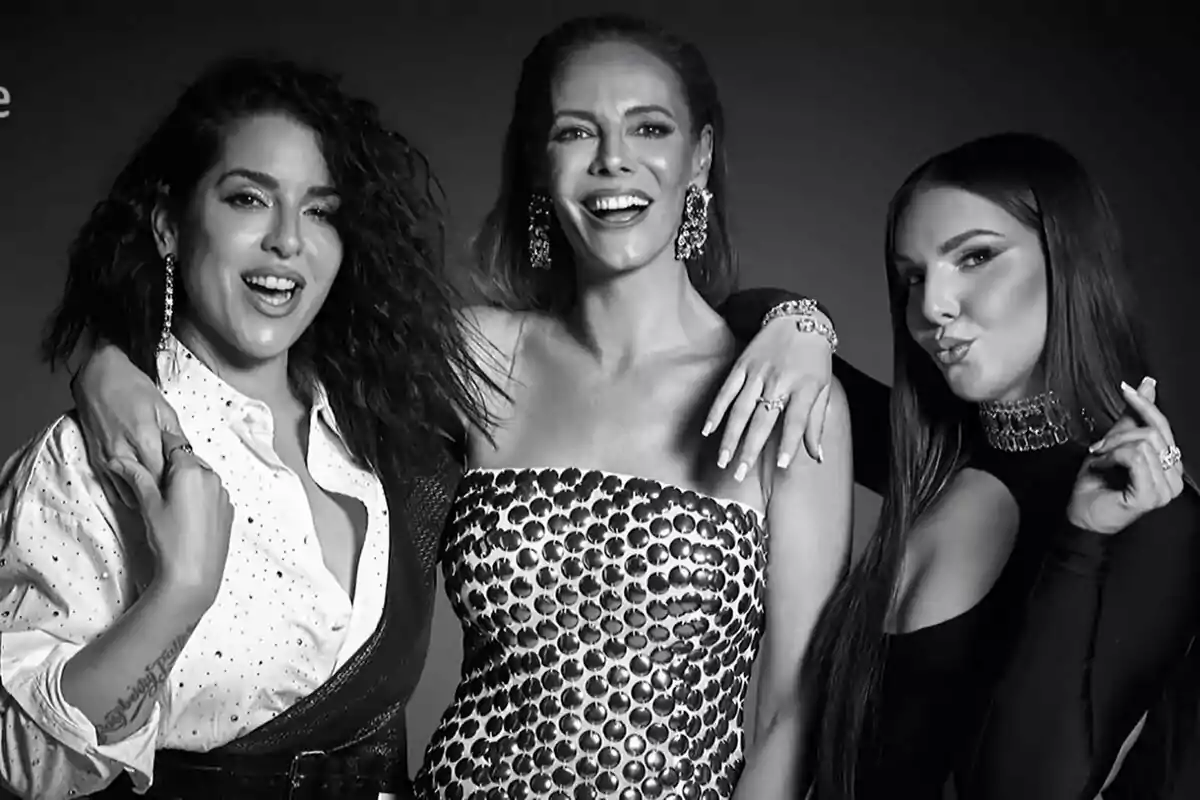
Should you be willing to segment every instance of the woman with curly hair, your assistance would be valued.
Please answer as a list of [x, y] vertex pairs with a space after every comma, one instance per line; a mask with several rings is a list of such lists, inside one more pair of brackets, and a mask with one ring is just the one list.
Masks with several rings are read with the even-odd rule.
[[150, 375], [177, 410], [185, 437], [168, 438], [162, 484], [132, 459], [110, 465], [133, 491], [140, 516], [116, 501], [90, 465], [76, 411], [61, 417], [8, 462], [0, 478], [0, 654], [3, 784], [26, 798], [128, 793], [122, 772], [151, 797], [267, 797], [308, 788], [336, 797], [376, 797], [407, 782], [403, 711], [423, 664], [431, 600], [422, 565], [435, 551], [451, 466], [438, 424], [448, 406], [482, 424], [482, 412], [467, 384], [477, 378], [439, 262], [439, 210], [422, 156], [381, 124], [374, 105], [345, 96], [332, 78], [282, 62], [240, 59], [218, 64], [192, 84], [118, 177], [73, 244], [65, 293], [43, 347], [51, 363], [63, 362], [88, 338], [114, 343]]
[[[0, 779], [23, 795], [56, 797], [104, 790], [109, 798], [129, 795], [123, 772], [153, 797], [373, 796], [408, 791], [403, 710], [423, 667], [431, 622], [438, 546], [457, 481], [463, 430], [489, 431], [493, 420], [475, 390], [499, 388], [474, 358], [487, 343], [470, 336], [440, 266], [441, 217], [433, 182], [421, 155], [381, 124], [373, 104], [344, 96], [332, 78], [284, 63], [245, 59], [222, 63], [197, 80], [124, 171], [72, 249], [67, 291], [44, 347], [51, 363], [64, 362], [83, 342], [98, 345], [75, 387], [78, 404], [10, 462], [0, 479], [4, 541], [0, 556], [0, 658], [5, 726]], [[777, 420], [787, 418], [781, 452], [795, 452], [807, 422], [807, 452], [818, 454], [821, 413], [807, 414], [828, 371], [832, 331], [810, 300], [787, 306], [803, 317], [779, 314], [736, 362], [712, 410], [713, 427], [729, 411], [721, 446], [727, 461], [749, 423], [739, 459], [751, 463]], [[749, 340], [779, 291], [742, 295], [729, 322]]]

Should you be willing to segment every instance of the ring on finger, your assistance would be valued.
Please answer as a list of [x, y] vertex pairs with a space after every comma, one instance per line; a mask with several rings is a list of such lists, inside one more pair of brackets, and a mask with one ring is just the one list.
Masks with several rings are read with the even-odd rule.
[[1164, 471], [1168, 470], [1181, 461], [1181, 449], [1177, 446], [1172, 446], [1167, 448], [1159, 453], [1159, 463]]
[[761, 405], [769, 411], [779, 411], [784, 408], [786, 401], [786, 396], [781, 396], [781, 397], [770, 399], [763, 397], [759, 397], [756, 402]]
[[178, 450], [190, 455], [194, 455], [194, 451], [190, 443], [185, 442], [175, 446], [168, 453], [168, 459]]

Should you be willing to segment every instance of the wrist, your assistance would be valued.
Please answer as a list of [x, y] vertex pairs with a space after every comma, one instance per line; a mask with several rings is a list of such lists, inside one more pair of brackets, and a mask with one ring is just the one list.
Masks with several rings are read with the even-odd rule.
[[1077, 513], [1072, 510], [1068, 510], [1067, 517], [1067, 521], [1073, 528], [1090, 533], [1105, 536], [1110, 536], [1121, 531], [1124, 527], [1115, 527], [1097, 524], [1088, 518], [1087, 513]]
[[832, 353], [836, 353], [839, 341], [831, 320], [821, 310], [816, 302], [809, 297], [782, 302], [771, 308], [763, 318], [762, 327], [785, 324], [794, 325], [798, 332], [818, 336], [825, 340]]
[[174, 616], [193, 622], [197, 621], [214, 603], [218, 594], [220, 581], [215, 582], [194, 574], [186, 574], [178, 570], [165, 569], [159, 566], [154, 577], [146, 587], [141, 597], [145, 602], [163, 606]]

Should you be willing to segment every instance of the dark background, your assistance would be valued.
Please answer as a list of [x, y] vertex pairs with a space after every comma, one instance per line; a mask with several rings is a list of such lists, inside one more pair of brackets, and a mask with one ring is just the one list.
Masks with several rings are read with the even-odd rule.
[[[605, 10], [635, 10], [663, 21], [702, 46], [721, 87], [730, 125], [733, 225], [743, 264], [743, 285], [787, 286], [821, 298], [835, 313], [844, 356], [878, 378], [890, 380], [891, 347], [882, 259], [883, 217], [892, 190], [919, 161], [967, 139], [1005, 129], [1028, 129], [1060, 139], [1082, 158], [1110, 194], [1127, 235], [1135, 278], [1159, 365], [1159, 386], [1186, 454], [1200, 454], [1194, 415], [1200, 396], [1196, 330], [1200, 164], [1193, 149], [1199, 141], [1196, 26], [1187, 21], [1189, 3], [1123, 2], [751, 2], [389, 2], [113, 2], [92, 10], [79, 3], [5, 1], [0, 13], [0, 83], [12, 96], [0, 134], [0, 457], [14, 450], [69, 405], [65, 374], [50, 374], [36, 358], [36, 340], [63, 284], [66, 244], [142, 136], [167, 109], [183, 86], [213, 57], [265, 48], [344, 72], [350, 88], [379, 101], [389, 119], [428, 153], [447, 190], [453, 213], [452, 257], [461, 264], [462, 245], [486, 210], [496, 188], [500, 147], [521, 59], [541, 33], [566, 17]], [[410, 712], [414, 765], [458, 678], [458, 628], [443, 598], [424, 682]], [[858, 490], [856, 532], [868, 532], [878, 507], [875, 497]]]

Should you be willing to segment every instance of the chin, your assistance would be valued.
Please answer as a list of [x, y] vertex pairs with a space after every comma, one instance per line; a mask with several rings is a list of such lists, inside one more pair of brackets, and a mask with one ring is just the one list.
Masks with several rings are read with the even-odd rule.
[[270, 361], [286, 354], [299, 337], [300, 332], [290, 330], [281, 330], [276, 326], [271, 326], [250, 330], [242, 331], [236, 338], [237, 348], [246, 359], [253, 361]]
[[972, 403], [979, 403], [994, 400], [1002, 393], [1001, 389], [968, 367], [958, 366], [945, 372], [945, 377], [950, 392], [960, 399]]
[[591, 259], [601, 269], [608, 272], [618, 273], [634, 270], [644, 266], [654, 260], [662, 248], [659, 244], [646, 241], [641, 237], [635, 235], [624, 237], [595, 237], [588, 242]]

